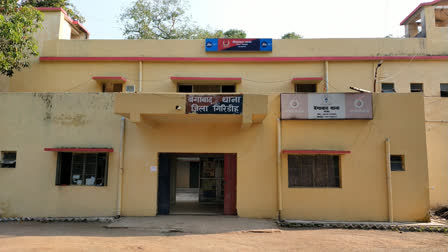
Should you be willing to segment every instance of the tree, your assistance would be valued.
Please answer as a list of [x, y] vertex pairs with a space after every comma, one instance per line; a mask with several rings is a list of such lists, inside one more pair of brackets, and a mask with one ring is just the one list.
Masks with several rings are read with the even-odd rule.
[[124, 24], [123, 33], [126, 38], [131, 39], [188, 39], [197, 38], [198, 36], [207, 34], [206, 30], [201, 29], [192, 22], [190, 16], [187, 15], [186, 11], [187, 7], [179, 0], [136, 0], [131, 6], [124, 11], [121, 15]]
[[294, 33], [296, 32], [289, 32], [291, 33], [287, 33], [282, 36], [282, 39], [299, 39], [304, 38], [299, 34]]
[[128, 39], [194, 39], [217, 38], [246, 38], [246, 33], [242, 30], [232, 29], [225, 32], [221, 30], [214, 30], [210, 28], [201, 28], [193, 22], [187, 12], [186, 1], [178, 0], [136, 0], [120, 15], [123, 22], [123, 35]]
[[246, 32], [242, 30], [235, 29], [231, 29], [227, 31], [224, 34], [224, 38], [246, 38]]
[[23, 68], [30, 67], [31, 63], [30, 62], [31, 57], [38, 56], [38, 49], [37, 42], [33, 36], [34, 33], [40, 28], [43, 17], [41, 13], [32, 7], [24, 6], [19, 9], [16, 0], [0, 0], [0, 73], [9, 77], [12, 77], [15, 71], [19, 71]]
[[194, 36], [192, 37], [195, 39], [217, 38], [246, 38], [246, 34], [244, 30], [231, 29], [225, 32], [222, 30], [218, 30], [214, 31], [210, 29], [198, 29]]
[[70, 1], [71, 0], [19, 0], [20, 6], [25, 6], [27, 5], [35, 7], [54, 7], [63, 8], [67, 13], [67, 15], [73, 19], [78, 21], [82, 23], [85, 23], [86, 19], [79, 12], [76, 8]]

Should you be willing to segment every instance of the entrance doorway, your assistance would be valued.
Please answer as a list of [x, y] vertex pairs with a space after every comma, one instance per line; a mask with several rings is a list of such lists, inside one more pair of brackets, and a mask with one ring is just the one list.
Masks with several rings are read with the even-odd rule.
[[175, 214], [221, 214], [232, 215], [236, 214], [236, 154], [193, 154], [171, 153], [161, 153], [159, 156], [159, 173], [158, 196], [158, 215]]

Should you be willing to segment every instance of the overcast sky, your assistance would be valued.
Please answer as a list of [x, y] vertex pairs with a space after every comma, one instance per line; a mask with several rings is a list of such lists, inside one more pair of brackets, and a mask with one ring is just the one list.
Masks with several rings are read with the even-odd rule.
[[[347, 38], [384, 37], [389, 34], [404, 36], [404, 28], [398, 24], [423, 0], [295, 0], [189, 0], [189, 12], [195, 22], [201, 26], [225, 30], [233, 28], [245, 30], [249, 38], [279, 38], [287, 32], [296, 32], [307, 38]], [[123, 39], [120, 21], [120, 14], [124, 8], [133, 2], [133, 0], [71, 0], [87, 19], [85, 26], [91, 34], [91, 39]]]

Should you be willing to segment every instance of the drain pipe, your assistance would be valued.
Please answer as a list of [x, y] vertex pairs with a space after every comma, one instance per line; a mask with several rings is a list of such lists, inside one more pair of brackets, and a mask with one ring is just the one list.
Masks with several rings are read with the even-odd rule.
[[121, 120], [120, 133], [120, 140], [119, 155], [119, 159], [118, 180], [117, 201], [117, 207], [116, 205], [117, 210], [117, 214], [115, 214], [119, 217], [121, 216], [122, 196], [123, 173], [124, 171], [124, 144], [125, 130], [125, 126], [126, 118], [122, 116]]
[[392, 184], [391, 171], [390, 152], [390, 139], [388, 138], [387, 137], [385, 142], [386, 146], [386, 167], [387, 171], [386, 172], [387, 178], [387, 182], [388, 202], [388, 210], [389, 222], [393, 223], [392, 222], [394, 221], [393, 214], [393, 203]]
[[139, 93], [143, 92], [142, 91], [142, 76], [143, 72], [142, 74], [143, 68], [142, 61], [139, 61]]
[[328, 93], [329, 85], [329, 65], [328, 61], [325, 61], [325, 92]]
[[278, 188], [278, 220], [281, 221], [281, 213], [283, 209], [282, 194], [282, 159], [281, 161], [282, 155], [282, 133], [281, 122], [280, 118], [277, 118], [277, 141], [278, 139], [277, 146], [277, 176], [278, 182], [277, 180]]

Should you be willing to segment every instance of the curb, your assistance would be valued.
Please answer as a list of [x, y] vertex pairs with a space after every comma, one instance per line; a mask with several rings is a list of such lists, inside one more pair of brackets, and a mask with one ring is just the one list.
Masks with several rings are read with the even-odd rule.
[[115, 217], [13, 217], [9, 218], [0, 218], [0, 223], [5, 222], [39, 222], [43, 223], [58, 222], [66, 222], [81, 223], [79, 222], [88, 223], [93, 223], [97, 222], [102, 223], [110, 223], [114, 222], [119, 219]]
[[376, 224], [346, 223], [333, 223], [311, 222], [296, 222], [276, 221], [277, 225], [284, 228], [322, 228], [345, 229], [350, 229], [373, 230], [386, 230], [408, 232], [427, 232], [448, 233], [448, 226], [412, 226], [396, 224]]

